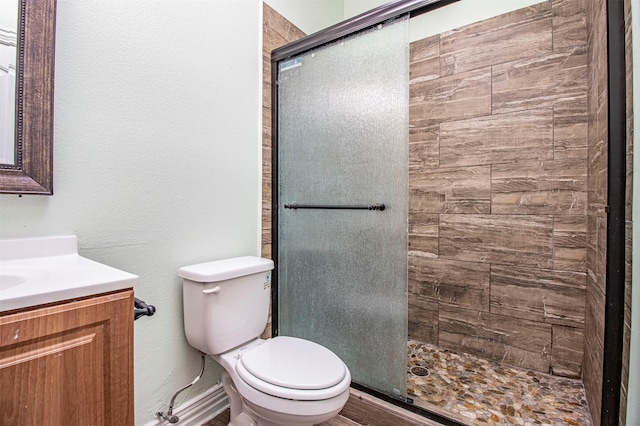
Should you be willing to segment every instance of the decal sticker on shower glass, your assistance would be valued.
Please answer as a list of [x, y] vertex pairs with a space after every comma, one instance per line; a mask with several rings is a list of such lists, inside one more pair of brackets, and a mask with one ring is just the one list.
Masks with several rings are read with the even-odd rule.
[[288, 61], [282, 62], [279, 64], [279, 68], [280, 72], [286, 71], [300, 66], [302, 65], [302, 58], [297, 58]]

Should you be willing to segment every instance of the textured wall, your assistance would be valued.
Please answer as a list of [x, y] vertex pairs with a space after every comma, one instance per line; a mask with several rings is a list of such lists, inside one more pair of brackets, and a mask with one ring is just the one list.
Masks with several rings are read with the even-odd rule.
[[[136, 424], [145, 424], [159, 408], [166, 408], [173, 394], [199, 372], [199, 353], [188, 345], [184, 336], [181, 279], [176, 275], [179, 266], [237, 255], [255, 255], [259, 253], [260, 123], [260, 5], [259, 0], [198, 2], [65, 0], [58, 2], [56, 50], [54, 196], [0, 195], [0, 238], [73, 234], [79, 236], [80, 254], [140, 276], [135, 295], [157, 307], [157, 315], [135, 321], [135, 392]], [[222, 369], [210, 360], [204, 378], [191, 390], [180, 395], [178, 404], [217, 383]]]
[[586, 28], [584, 0], [552, 0], [411, 43], [410, 121], [410, 232], [409, 335], [413, 338], [508, 363], [565, 376], [580, 377], [582, 364], [585, 307], [587, 212], [587, 81]]

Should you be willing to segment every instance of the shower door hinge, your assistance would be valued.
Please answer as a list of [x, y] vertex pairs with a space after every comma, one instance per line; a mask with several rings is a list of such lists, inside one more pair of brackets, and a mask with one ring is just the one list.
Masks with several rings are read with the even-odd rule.
[[606, 205], [608, 206], [605, 206], [605, 213], [609, 214], [611, 210], [610, 206]]

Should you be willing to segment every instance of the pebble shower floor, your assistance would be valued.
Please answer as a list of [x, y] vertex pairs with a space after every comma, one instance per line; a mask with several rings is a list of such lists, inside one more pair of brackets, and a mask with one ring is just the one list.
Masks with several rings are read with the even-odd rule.
[[443, 349], [415, 340], [408, 340], [408, 397], [415, 399], [413, 404], [470, 426], [483, 425], [515, 425], [592, 426], [583, 386], [580, 380], [563, 378], [526, 369], [512, 367], [463, 353]]

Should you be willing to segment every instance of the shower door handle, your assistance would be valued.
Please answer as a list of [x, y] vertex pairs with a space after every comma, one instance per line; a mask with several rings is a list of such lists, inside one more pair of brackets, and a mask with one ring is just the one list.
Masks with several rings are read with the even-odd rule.
[[307, 204], [289, 203], [284, 205], [284, 209], [291, 209], [295, 210], [300, 209], [334, 209], [357, 210], [363, 210], [384, 211], [386, 207], [384, 203], [380, 203], [365, 205], [313, 205]]

